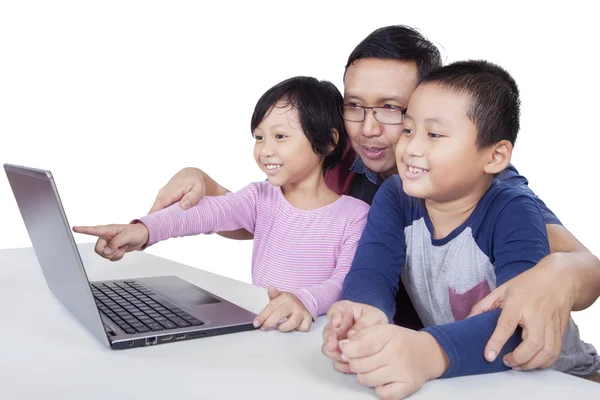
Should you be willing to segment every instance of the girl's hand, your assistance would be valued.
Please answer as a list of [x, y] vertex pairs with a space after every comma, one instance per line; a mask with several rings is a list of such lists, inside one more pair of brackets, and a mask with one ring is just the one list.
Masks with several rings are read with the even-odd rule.
[[261, 330], [268, 330], [277, 325], [282, 319], [287, 318], [287, 320], [278, 326], [278, 330], [282, 332], [288, 332], [293, 330], [304, 331], [309, 331], [312, 325], [312, 316], [301, 301], [293, 294], [286, 292], [281, 292], [271, 285], [268, 289], [269, 303], [255, 319], [254, 324], [255, 327], [261, 327]]
[[140, 249], [148, 242], [149, 234], [148, 230], [144, 224], [139, 223], [133, 224], [116, 224], [100, 226], [76, 226], [72, 228], [75, 232], [99, 237], [98, 238], [95, 248], [97, 254], [112, 261], [118, 261], [128, 252]]

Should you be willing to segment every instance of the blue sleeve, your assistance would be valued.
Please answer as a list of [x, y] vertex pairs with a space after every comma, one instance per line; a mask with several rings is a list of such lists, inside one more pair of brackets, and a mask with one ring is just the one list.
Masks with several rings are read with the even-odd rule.
[[546, 225], [553, 224], [562, 225], [561, 221], [558, 218], [546, 205], [541, 199], [537, 197], [528, 185], [528, 181], [525, 177], [521, 176], [513, 165], [509, 163], [509, 166], [502, 172], [498, 175], [496, 179], [506, 183], [513, 187], [523, 190], [525, 194], [531, 195], [536, 200], [537, 204], [541, 211]]
[[[534, 266], [550, 252], [544, 220], [534, 198], [522, 195], [512, 199], [501, 210], [489, 230], [492, 235], [490, 260], [495, 267], [497, 287]], [[508, 341], [495, 361], [490, 364], [484, 357], [484, 349], [496, 326], [501, 310], [494, 310], [457, 322], [425, 328], [424, 330], [434, 336], [449, 358], [450, 364], [442, 378], [496, 372], [508, 369], [502, 362], [503, 355], [514, 350], [521, 343], [521, 330], [517, 330]]]
[[386, 180], [377, 192], [375, 196], [349, 272], [344, 281], [342, 292], [342, 299], [370, 305], [380, 309], [386, 314], [389, 320], [393, 321], [395, 309], [395, 299], [398, 288], [401, 271], [405, 261], [405, 248], [404, 227], [400, 195], [401, 185], [399, 178], [395, 176]]

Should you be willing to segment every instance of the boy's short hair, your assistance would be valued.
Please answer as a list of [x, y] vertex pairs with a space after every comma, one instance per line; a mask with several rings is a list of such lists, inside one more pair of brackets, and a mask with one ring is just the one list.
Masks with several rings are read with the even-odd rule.
[[403, 61], [413, 61], [416, 63], [420, 77], [441, 66], [442, 62], [439, 50], [436, 46], [413, 28], [403, 25], [394, 25], [380, 28], [374, 31], [358, 44], [349, 56], [345, 69], [346, 71], [355, 61], [364, 58], [389, 59]]
[[458, 94], [470, 96], [471, 106], [467, 112], [468, 117], [475, 124], [477, 131], [476, 143], [478, 148], [482, 149], [504, 140], [509, 140], [514, 146], [520, 126], [520, 103], [518, 86], [510, 74], [498, 65], [482, 60], [467, 60], [453, 63], [431, 72], [422, 79], [419, 84], [431, 83], [437, 84]]
[[[257, 127], [276, 104], [281, 103], [285, 107], [290, 106], [297, 111], [302, 130], [311, 144], [314, 152], [324, 158], [323, 165], [324, 170], [330, 169], [340, 161], [347, 142], [347, 136], [341, 111], [343, 104], [343, 97], [334, 84], [328, 81], [320, 81], [313, 77], [297, 76], [285, 80], [274, 86], [264, 93], [256, 104], [251, 120], [251, 132], [253, 133]], [[338, 131], [337, 144], [333, 129]]]

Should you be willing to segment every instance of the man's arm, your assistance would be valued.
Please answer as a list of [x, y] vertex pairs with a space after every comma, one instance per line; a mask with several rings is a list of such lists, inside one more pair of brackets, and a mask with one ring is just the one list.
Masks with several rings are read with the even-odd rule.
[[[161, 188], [149, 213], [152, 213], [165, 208], [179, 201], [182, 209], [186, 210], [196, 205], [205, 195], [212, 196], [217, 196], [224, 195], [230, 191], [218, 183], [203, 171], [197, 168], [188, 167], [181, 170], [175, 174], [163, 188]], [[240, 240], [244, 240], [253, 239], [253, 234], [243, 229], [233, 231], [217, 232], [220, 236], [231, 239]]]
[[565, 278], [562, 282], [572, 282], [571, 287], [571, 292], [575, 294], [573, 297], [572, 311], [579, 311], [585, 309], [593, 304], [600, 296], [600, 260], [589, 251], [583, 244], [562, 225], [551, 224], [546, 226], [551, 250], [552, 254], [547, 257], [551, 265], [555, 266], [556, 274]]

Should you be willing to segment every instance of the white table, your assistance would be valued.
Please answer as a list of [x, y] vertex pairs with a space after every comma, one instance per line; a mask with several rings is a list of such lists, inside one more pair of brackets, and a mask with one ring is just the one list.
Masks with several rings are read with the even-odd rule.
[[[142, 348], [115, 351], [103, 346], [77, 322], [52, 295], [46, 285], [32, 248], [0, 250], [0, 314], [3, 318], [0, 331], [0, 399], [152, 399], [193, 400], [254, 398], [261, 399], [375, 399], [374, 390], [359, 386], [354, 376], [340, 374], [333, 369], [331, 363], [320, 351], [322, 329], [326, 322], [323, 317], [318, 319], [309, 333], [290, 333], [250, 331]], [[412, 399], [456, 398], [461, 399], [562, 399], [571, 398], [600, 399], [600, 385], [564, 374], [548, 370], [531, 372], [509, 372], [428, 382]], [[261, 312], [268, 298], [264, 289], [209, 273], [141, 252], [129, 253], [121, 262], [111, 263], [96, 255], [91, 244], [78, 245], [91, 280], [112, 279], [175, 274], [256, 313]]]

